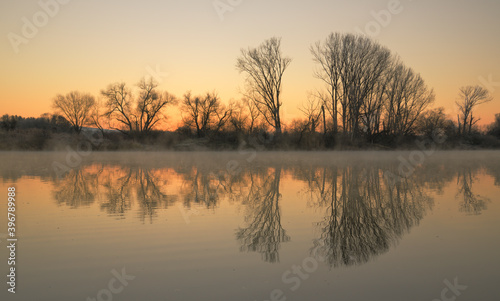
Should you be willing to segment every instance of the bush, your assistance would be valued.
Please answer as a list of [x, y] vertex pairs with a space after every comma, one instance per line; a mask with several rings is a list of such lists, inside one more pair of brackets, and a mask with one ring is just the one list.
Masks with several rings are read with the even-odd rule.
[[46, 146], [47, 142], [51, 137], [51, 133], [48, 131], [40, 129], [32, 129], [28, 130], [22, 130], [0, 131], [0, 150], [26, 150], [30, 151], [40, 150], [44, 150]]

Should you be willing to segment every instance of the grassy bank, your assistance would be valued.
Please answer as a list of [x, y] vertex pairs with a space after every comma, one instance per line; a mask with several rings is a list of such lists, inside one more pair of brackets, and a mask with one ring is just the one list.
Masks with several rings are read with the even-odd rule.
[[74, 149], [87, 149], [91, 147], [93, 151], [148, 150], [154, 151], [163, 150], [198, 151], [203, 150], [234, 150], [250, 148], [260, 150], [399, 150], [435, 147], [439, 149], [500, 149], [500, 139], [494, 135], [475, 132], [464, 137], [451, 134], [443, 134], [439, 136], [427, 135], [390, 136], [386, 135], [381, 135], [374, 137], [359, 137], [354, 139], [348, 135], [339, 134], [335, 135], [318, 133], [284, 132], [278, 135], [264, 131], [252, 133], [226, 132], [218, 132], [210, 133], [202, 138], [190, 133], [179, 131], [172, 132], [156, 131], [140, 135], [132, 133], [125, 134], [118, 132], [102, 132], [95, 130], [83, 132], [79, 134], [69, 131], [58, 131], [50, 129], [17, 129], [13, 130], [0, 130], [0, 151], [63, 151], [70, 147]]

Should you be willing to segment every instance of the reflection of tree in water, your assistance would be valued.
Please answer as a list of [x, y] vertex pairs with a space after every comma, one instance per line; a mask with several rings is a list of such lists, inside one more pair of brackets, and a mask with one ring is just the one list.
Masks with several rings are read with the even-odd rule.
[[92, 205], [97, 198], [102, 199], [100, 207], [110, 215], [123, 217], [125, 213], [131, 209], [132, 205], [132, 200], [134, 196], [140, 208], [139, 213], [140, 219], [144, 221], [148, 216], [151, 222], [158, 208], [165, 208], [173, 204], [176, 200], [178, 196], [167, 194], [164, 190], [166, 182], [162, 177], [162, 171], [142, 168], [139, 167], [117, 168], [98, 166], [92, 166], [85, 169], [70, 170], [58, 185], [59, 189], [55, 190], [54, 195], [59, 204], [65, 204], [73, 208]]
[[56, 182], [54, 191], [53, 192], [54, 198], [59, 205], [65, 205], [73, 209], [92, 205], [95, 201], [98, 192], [97, 187], [99, 173], [84, 169], [74, 169], [69, 171], [64, 178]]
[[[479, 165], [474, 161], [470, 164], [430, 164], [424, 168], [418, 168], [410, 178], [389, 187], [382, 175], [385, 168], [378, 168], [372, 165], [363, 168], [352, 164], [317, 168], [305, 167], [299, 164], [272, 168], [251, 168], [232, 174], [223, 169], [215, 172], [216, 168], [203, 168], [197, 165], [186, 165], [174, 167], [145, 167], [141, 165], [95, 164], [71, 170], [55, 184], [53, 194], [58, 204], [76, 208], [88, 206], [98, 202], [102, 210], [112, 216], [123, 218], [136, 204], [142, 220], [155, 218], [157, 209], [169, 207], [178, 200], [182, 200], [184, 206], [200, 205], [206, 208], [216, 208], [223, 198], [231, 202], [243, 202], [251, 212], [248, 217], [248, 227], [238, 231], [237, 236], [241, 242], [243, 250], [260, 252], [267, 261], [277, 261], [280, 243], [290, 239], [281, 226], [279, 200], [279, 189], [281, 170], [290, 171], [294, 178], [306, 181], [311, 198], [315, 200], [315, 206], [328, 209], [327, 217], [321, 224], [321, 239], [330, 250], [332, 261], [341, 264], [352, 264], [366, 261], [374, 254], [383, 252], [405, 232], [421, 219], [428, 199], [422, 192], [424, 187], [440, 192], [445, 184], [458, 176], [459, 196], [464, 199], [461, 210], [475, 215], [486, 209], [487, 199], [473, 193], [474, 175], [479, 174], [481, 165], [496, 179], [498, 185], [500, 177], [498, 163], [492, 162]], [[182, 180], [178, 194], [167, 193], [170, 179]]]
[[311, 182], [317, 185], [312, 187], [319, 192], [319, 203], [327, 206], [325, 219], [319, 225], [321, 233], [320, 237], [315, 243], [316, 253], [324, 257], [330, 266], [352, 265], [365, 263], [375, 256], [385, 252], [400, 239], [402, 235], [423, 218], [425, 211], [433, 201], [423, 193], [422, 188], [417, 186], [409, 180], [403, 180], [391, 187], [387, 185], [380, 169], [376, 168], [362, 168], [354, 166], [341, 168], [333, 167], [330, 171], [324, 170], [320, 179]]
[[500, 161], [498, 160], [496, 160], [492, 162], [491, 161], [486, 164], [485, 169], [486, 167], [486, 172], [494, 178], [494, 185], [499, 186], [500, 186]]
[[289, 242], [290, 238], [286, 233], [281, 224], [281, 220], [279, 202], [281, 196], [279, 190], [281, 172], [281, 168], [276, 168], [273, 172], [261, 178], [251, 178], [251, 184], [246, 202], [251, 213], [247, 218], [250, 222], [246, 228], [239, 228], [236, 233], [236, 237], [241, 243], [240, 251], [251, 251], [261, 253], [263, 260], [270, 263], [279, 262], [279, 251], [281, 242]]
[[460, 206], [460, 211], [464, 212], [468, 214], [475, 215], [481, 214], [482, 210], [487, 209], [487, 205], [488, 199], [479, 195], [474, 193], [472, 189], [474, 183], [475, 177], [473, 171], [469, 167], [464, 167], [458, 172], [457, 179], [458, 191], [456, 197], [462, 197], [462, 202]]
[[188, 209], [194, 204], [199, 205], [203, 205], [207, 208], [215, 208], [219, 200], [220, 189], [213, 176], [209, 172], [205, 172], [199, 169], [193, 169], [183, 175], [184, 181], [181, 191], [185, 205]]
[[103, 183], [104, 193], [103, 191], [103, 196], [105, 200], [101, 205], [101, 209], [106, 211], [107, 213], [111, 215], [123, 217], [126, 212], [131, 209], [131, 186], [132, 170], [130, 169], [122, 175], [118, 174], [123, 173], [123, 169], [115, 169], [113, 173], [108, 173], [104, 176]]
[[156, 213], [156, 209], [161, 207], [166, 208], [172, 205], [176, 201], [177, 197], [176, 195], [170, 195], [163, 191], [163, 185], [158, 185], [161, 181], [161, 174], [160, 170], [158, 175], [151, 171], [144, 169], [138, 168], [135, 173], [136, 190], [137, 198], [141, 209], [140, 214], [141, 220], [144, 220], [147, 215], [149, 217], [151, 222]]

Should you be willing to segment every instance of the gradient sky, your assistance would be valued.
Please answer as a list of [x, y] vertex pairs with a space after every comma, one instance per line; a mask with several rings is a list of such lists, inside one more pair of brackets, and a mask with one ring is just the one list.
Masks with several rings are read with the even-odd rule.
[[[195, 94], [216, 90], [224, 102], [241, 97], [240, 91], [244, 83], [244, 76], [238, 73], [235, 64], [241, 48], [253, 47], [273, 36], [282, 37], [282, 51], [294, 60], [285, 74], [283, 97], [285, 122], [301, 115], [297, 109], [307, 98], [307, 93], [322, 86], [312, 75], [315, 67], [309, 49], [311, 44], [326, 37], [330, 32], [366, 32], [365, 27], [376, 20], [373, 13], [387, 9], [392, 0], [334, 1], [329, 0], [303, 1], [281, 0], [220, 0], [221, 3], [239, 3], [221, 19], [214, 7], [214, 0], [154, 1], [121, 1], [73, 0], [59, 7], [59, 11], [25, 44], [19, 45], [19, 53], [15, 52], [8, 37], [10, 32], [22, 36], [23, 16], [30, 20], [42, 10], [36, 0], [2, 1], [0, 7], [1, 40], [0, 45], [0, 114], [13, 114], [25, 116], [36, 116], [52, 111], [51, 102], [56, 94], [79, 90], [96, 95], [110, 83], [121, 81], [134, 85], [141, 77], [149, 75], [147, 68], [159, 69], [169, 75], [162, 79], [160, 87], [180, 97], [189, 89]], [[492, 102], [481, 106], [478, 110], [484, 124], [493, 121], [494, 113], [500, 113], [500, 0], [400, 0], [398, 14], [392, 14], [390, 21], [381, 25], [379, 34], [368, 33], [401, 57], [404, 62], [422, 75], [428, 85], [436, 90], [436, 106], [444, 106], [450, 115], [456, 116], [455, 103], [460, 86], [486, 83], [491, 76], [493, 84], [488, 87], [495, 98]], [[179, 116], [174, 111], [169, 116]]]

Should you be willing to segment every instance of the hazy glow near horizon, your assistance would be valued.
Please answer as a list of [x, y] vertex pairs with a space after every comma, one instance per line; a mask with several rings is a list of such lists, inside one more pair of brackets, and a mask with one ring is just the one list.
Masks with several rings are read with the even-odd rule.
[[[494, 113], [500, 113], [500, 41], [498, 37], [500, 25], [500, 2], [496, 0], [418, 0], [303, 1], [279, 0], [272, 1], [254, 0], [129, 1], [125, 1], [31, 0], [27, 1], [5, 1], [0, 4], [0, 21], [3, 39], [0, 43], [0, 57], [2, 69], [0, 76], [0, 114], [35, 116], [52, 111], [51, 102], [56, 94], [77, 90], [99, 95], [99, 91], [114, 82], [123, 81], [132, 86], [142, 77], [150, 75], [147, 69], [158, 70], [168, 75], [161, 79], [160, 88], [181, 97], [189, 89], [196, 94], [217, 90], [224, 102], [240, 98], [244, 80], [234, 66], [241, 48], [253, 47], [273, 36], [282, 37], [282, 51], [294, 60], [285, 74], [283, 99], [285, 122], [301, 116], [298, 107], [307, 99], [308, 92], [320, 88], [321, 84], [312, 74], [315, 67], [309, 51], [311, 44], [326, 37], [331, 32], [365, 32], [399, 55], [406, 64], [421, 74], [429, 86], [436, 90], [436, 106], [444, 106], [448, 114], [456, 116], [455, 103], [460, 86], [481, 84], [490, 89], [494, 98], [492, 102], [482, 105], [477, 111], [485, 124], [493, 121]], [[42, 25], [29, 33], [31, 37], [22, 36], [26, 20]], [[19, 44], [17, 54], [11, 42], [12, 33], [24, 38], [26, 43]], [[40, 3], [45, 3], [50, 15], [45, 13]], [[177, 112], [170, 112], [170, 116], [175, 120]]]

